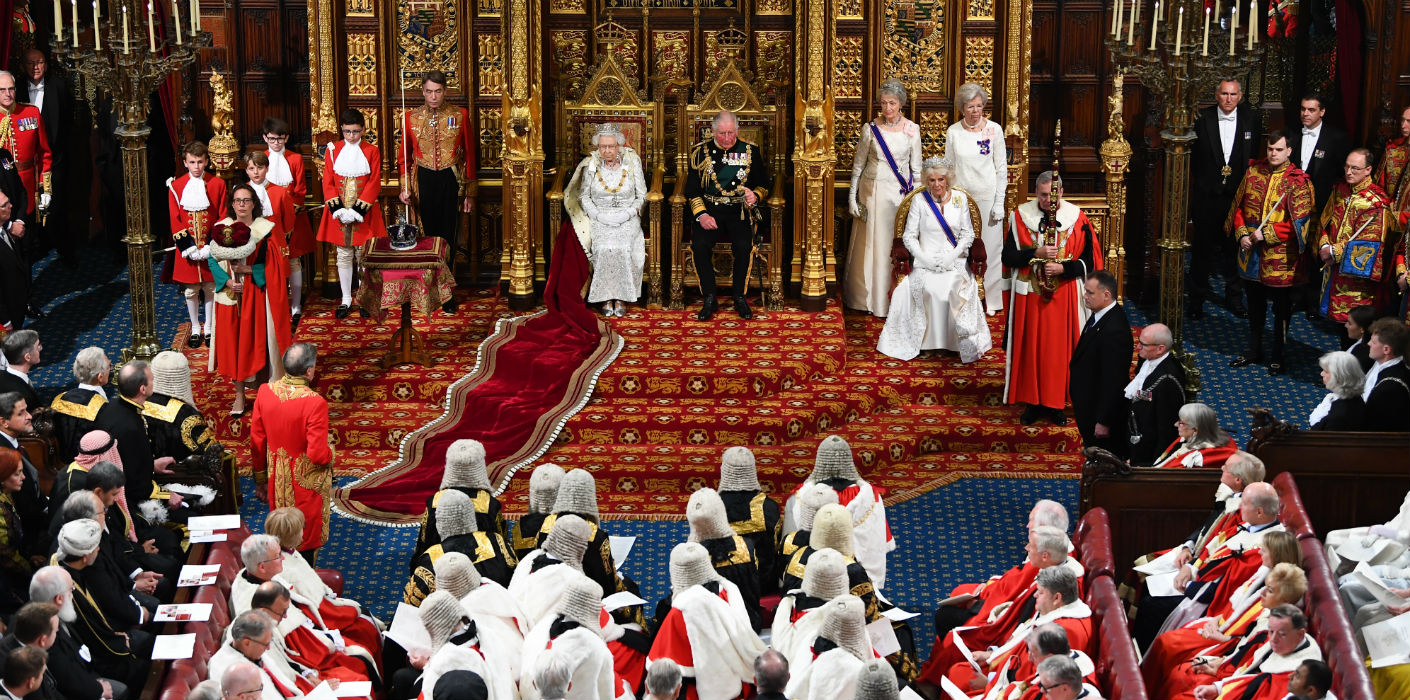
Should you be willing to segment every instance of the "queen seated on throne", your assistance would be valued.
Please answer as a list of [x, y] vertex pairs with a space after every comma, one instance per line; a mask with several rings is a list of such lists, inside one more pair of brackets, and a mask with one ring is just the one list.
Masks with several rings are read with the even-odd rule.
[[878, 341], [878, 351], [897, 359], [910, 360], [924, 350], [956, 350], [966, 364], [977, 360], [992, 347], [992, 340], [980, 301], [978, 284], [969, 264], [970, 247], [975, 243], [976, 211], [968, 194], [950, 186], [954, 171], [948, 159], [930, 158], [922, 166], [922, 178], [926, 189], [910, 193], [900, 208], [898, 219], [904, 217], [903, 243], [912, 258], [912, 271], [898, 283], [891, 294], [890, 311]]
[[606, 316], [625, 316], [627, 302], [636, 302], [640, 295], [645, 259], [645, 243], [640, 215], [647, 193], [642, 161], [633, 148], [627, 147], [625, 134], [613, 123], [604, 123], [592, 134], [592, 145], [597, 149], [579, 163], [564, 193], [564, 203], [572, 226], [593, 267], [592, 279], [587, 298], [588, 303], [604, 302], [603, 311]]

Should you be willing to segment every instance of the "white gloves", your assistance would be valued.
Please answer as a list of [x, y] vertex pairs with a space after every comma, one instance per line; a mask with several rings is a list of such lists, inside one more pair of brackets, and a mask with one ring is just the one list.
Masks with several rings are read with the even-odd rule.
[[854, 182], [854, 186], [849, 191], [849, 212], [852, 217], [860, 219], [863, 218], [858, 201]]
[[1004, 217], [1004, 206], [1002, 201], [998, 201], [993, 206], [989, 215], [991, 225], [992, 224], [996, 224], [1002, 221]]
[[1399, 532], [1394, 528], [1382, 524], [1369, 527], [1368, 534], [1380, 537], [1393, 539], [1398, 538]]
[[38, 199], [38, 208], [43, 209], [48, 209], [52, 198], [49, 193], [40, 193]]
[[345, 207], [333, 212], [333, 217], [343, 224], [354, 224], [363, 222], [363, 217], [354, 210], [350, 208]]
[[199, 252], [199, 247], [193, 246], [181, 251], [181, 256], [189, 260], [194, 260], [193, 256]]
[[192, 262], [196, 262], [206, 260], [210, 257], [210, 250], [208, 245], [206, 246], [193, 246], [182, 251], [181, 255]]

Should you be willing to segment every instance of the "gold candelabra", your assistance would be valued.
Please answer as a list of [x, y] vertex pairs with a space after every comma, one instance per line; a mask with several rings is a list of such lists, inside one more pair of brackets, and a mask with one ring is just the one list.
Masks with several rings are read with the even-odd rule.
[[1259, 0], [1249, 0], [1241, 11], [1240, 0], [1213, 0], [1210, 6], [1202, 0], [1118, 0], [1105, 43], [1117, 68], [1135, 76], [1164, 104], [1164, 127], [1161, 134], [1166, 150], [1162, 221], [1160, 321], [1171, 328], [1177, 350], [1182, 344], [1186, 234], [1188, 208], [1190, 145], [1195, 138], [1193, 124], [1199, 96], [1197, 88], [1210, 77], [1243, 76], [1262, 61], [1266, 39], [1259, 38]]
[[198, 0], [109, 0], [103, 1], [53, 0], [54, 54], [75, 76], [80, 92], [93, 104], [101, 93], [111, 100], [118, 122], [116, 133], [122, 152], [127, 224], [125, 239], [128, 256], [132, 334], [131, 345], [122, 350], [122, 361], [152, 359], [161, 349], [155, 326], [153, 270], [153, 237], [150, 224], [148, 171], [146, 153], [150, 96], [169, 76], [196, 61], [198, 49], [211, 46], [211, 34], [202, 31]]

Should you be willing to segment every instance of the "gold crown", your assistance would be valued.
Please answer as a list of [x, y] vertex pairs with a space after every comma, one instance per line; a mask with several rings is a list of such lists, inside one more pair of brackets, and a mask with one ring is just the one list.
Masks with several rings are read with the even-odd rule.
[[611, 49], [617, 46], [635, 42], [635, 33], [623, 25], [613, 21], [612, 15], [610, 11], [605, 16], [605, 20], [594, 28], [594, 35], [597, 45]]
[[733, 19], [727, 28], [718, 32], [715, 37], [715, 43], [720, 50], [731, 55], [736, 58], [742, 57], [748, 49], [749, 37], [747, 33], [735, 27]]

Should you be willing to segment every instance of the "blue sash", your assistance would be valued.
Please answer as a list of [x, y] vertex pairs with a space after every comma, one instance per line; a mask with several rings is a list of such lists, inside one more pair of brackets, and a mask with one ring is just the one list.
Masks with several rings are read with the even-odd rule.
[[947, 222], [942, 215], [936, 203], [927, 190], [922, 192], [922, 195], [940, 224], [950, 243], [956, 247], [958, 246], [957, 239]]
[[914, 184], [913, 179], [913, 175], [909, 175], [903, 178], [897, 163], [880, 131], [874, 122], [868, 124], [872, 131], [875, 140], [879, 145], [897, 180], [901, 185], [900, 194], [903, 196], [909, 193]]

